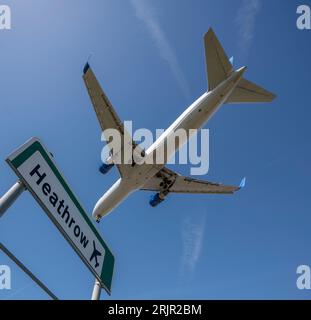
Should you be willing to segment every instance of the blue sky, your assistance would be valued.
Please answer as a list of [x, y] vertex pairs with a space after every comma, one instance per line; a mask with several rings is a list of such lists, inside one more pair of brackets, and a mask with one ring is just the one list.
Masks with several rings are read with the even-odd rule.
[[[229, 56], [234, 56], [234, 66], [248, 65], [247, 78], [276, 93], [278, 97], [271, 105], [225, 105], [206, 126], [210, 131], [210, 170], [204, 179], [233, 184], [247, 175], [247, 188], [233, 196], [171, 195], [156, 209], [148, 205], [149, 193], [136, 192], [97, 225], [117, 258], [111, 299], [156, 299], [240, 299], [311, 298], [311, 291], [301, 291], [296, 288], [296, 267], [302, 264], [311, 265], [311, 223], [309, 189], [311, 177], [310, 124], [310, 87], [311, 49], [310, 32], [296, 29], [296, 9], [301, 1], [231, 0], [125, 1], [121, 0], [89, 1], [34, 0], [16, 1], [4, 0], [0, 3], [10, 5], [12, 12], [12, 30], [0, 31], [1, 90], [0, 145], [0, 194], [4, 193], [17, 179], [4, 160], [10, 152], [32, 136], [40, 137], [53, 154], [76, 194], [90, 214], [96, 201], [119, 176], [115, 168], [105, 177], [98, 170], [101, 149], [100, 130], [81, 77], [83, 65], [92, 53], [90, 64], [122, 120], [133, 120], [135, 128], [165, 128], [192, 102], [207, 89], [203, 43], [203, 34], [212, 26]], [[93, 277], [29, 193], [25, 192], [0, 220], [0, 240], [10, 249], [61, 299], [90, 299], [93, 283]], [[47, 299], [46, 295], [0, 252], [0, 264], [8, 264], [12, 270], [12, 287], [10, 291], [0, 290], [0, 299]], [[170, 167], [188, 176], [189, 165]], [[102, 299], [110, 298], [103, 292]]]

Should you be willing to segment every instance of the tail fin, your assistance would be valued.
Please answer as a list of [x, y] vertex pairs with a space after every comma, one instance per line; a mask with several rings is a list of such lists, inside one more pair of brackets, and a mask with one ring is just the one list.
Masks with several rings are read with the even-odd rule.
[[204, 37], [205, 49], [206, 60], [206, 64], [208, 79], [208, 87], [209, 91], [212, 90], [229, 76], [233, 70], [232, 64], [230, 62], [226, 54], [216, 36], [213, 30], [210, 28]]
[[[225, 52], [212, 29], [210, 28], [204, 37], [206, 60], [206, 64], [208, 79], [208, 91], [213, 90], [219, 84], [223, 81], [227, 79], [233, 71], [233, 67], [228, 58]], [[241, 79], [238, 85], [229, 97], [225, 103], [243, 103], [250, 102], [248, 103], [261, 102], [269, 102], [276, 98], [274, 94], [245, 79]]]

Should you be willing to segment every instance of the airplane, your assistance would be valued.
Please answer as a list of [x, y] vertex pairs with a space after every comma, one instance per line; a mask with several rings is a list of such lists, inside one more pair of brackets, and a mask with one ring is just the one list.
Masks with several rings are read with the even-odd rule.
[[[146, 157], [154, 157], [156, 152], [163, 149], [169, 138], [180, 128], [188, 130], [201, 128], [224, 103], [245, 103], [270, 102], [275, 98], [274, 94], [247, 80], [243, 76], [247, 66], [235, 70], [211, 27], [204, 36], [207, 75], [208, 81], [208, 90], [187, 108], [146, 151], [139, 147], [135, 141], [131, 141], [131, 147]], [[166, 167], [165, 163], [159, 164], [150, 164], [146, 163], [137, 165], [127, 163], [121, 164], [115, 163], [121, 176], [98, 201], [95, 206], [92, 215], [98, 223], [103, 216], [108, 214], [130, 194], [137, 190], [155, 191], [149, 202], [153, 208], [158, 205], [171, 193], [216, 194], [231, 194], [242, 188], [245, 184], [245, 177], [238, 186], [225, 185], [183, 176]], [[122, 137], [128, 133], [101, 87], [87, 61], [83, 71], [83, 79], [102, 130], [112, 128], [118, 130]], [[112, 154], [99, 169], [105, 175], [114, 165]], [[190, 138], [188, 134], [186, 141], [180, 141], [167, 157], [173, 154]], [[114, 154], [123, 152], [124, 142], [118, 150], [110, 150]]]
[[93, 252], [90, 258], [90, 261], [91, 263], [94, 258], [95, 260], [95, 268], [97, 268], [99, 266], [98, 259], [97, 257], [102, 255], [101, 252], [100, 252], [96, 249], [95, 242], [93, 239]]

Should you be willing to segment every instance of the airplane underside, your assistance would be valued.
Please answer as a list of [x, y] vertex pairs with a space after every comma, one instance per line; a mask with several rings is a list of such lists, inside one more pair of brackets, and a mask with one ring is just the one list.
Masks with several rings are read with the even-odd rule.
[[[93, 211], [93, 217], [98, 221], [103, 216], [110, 212], [131, 193], [138, 189], [155, 192], [148, 203], [153, 207], [159, 205], [169, 193], [225, 194], [231, 194], [243, 187], [245, 183], [245, 177], [238, 186], [231, 186], [183, 176], [171, 170], [164, 166], [165, 162], [161, 164], [146, 164], [155, 158], [156, 153], [165, 154], [167, 160], [178, 150], [179, 146], [174, 149], [166, 150], [167, 141], [180, 129], [188, 130], [201, 128], [224, 103], [242, 103], [269, 102], [273, 100], [275, 95], [242, 77], [247, 67], [234, 70], [229, 60], [211, 28], [204, 36], [206, 59], [206, 64], [208, 76], [208, 91], [188, 107], [164, 133], [145, 151], [132, 140], [132, 146], [139, 154], [143, 154], [146, 162], [142, 164], [117, 163], [116, 165], [122, 177], [97, 201]], [[83, 69], [83, 78], [103, 133], [107, 129], [114, 129], [119, 131], [122, 136], [127, 135], [126, 129], [116, 113], [112, 105], [102, 89], [88, 63]], [[115, 163], [113, 153], [100, 168], [100, 172], [105, 174], [111, 170]], [[186, 139], [181, 144], [186, 143], [189, 138], [188, 134]], [[119, 151], [122, 152], [124, 146], [121, 146]]]

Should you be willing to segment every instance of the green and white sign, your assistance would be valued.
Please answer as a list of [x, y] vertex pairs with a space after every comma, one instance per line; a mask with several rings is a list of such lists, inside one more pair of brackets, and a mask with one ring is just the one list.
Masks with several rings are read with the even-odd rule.
[[90, 270], [100, 282], [102, 286], [110, 295], [114, 263], [114, 257], [102, 238], [96, 228], [70, 188], [59, 169], [57, 167], [51, 155], [37, 138], [32, 138], [22, 146], [12, 153], [6, 160], [47, 214]]

